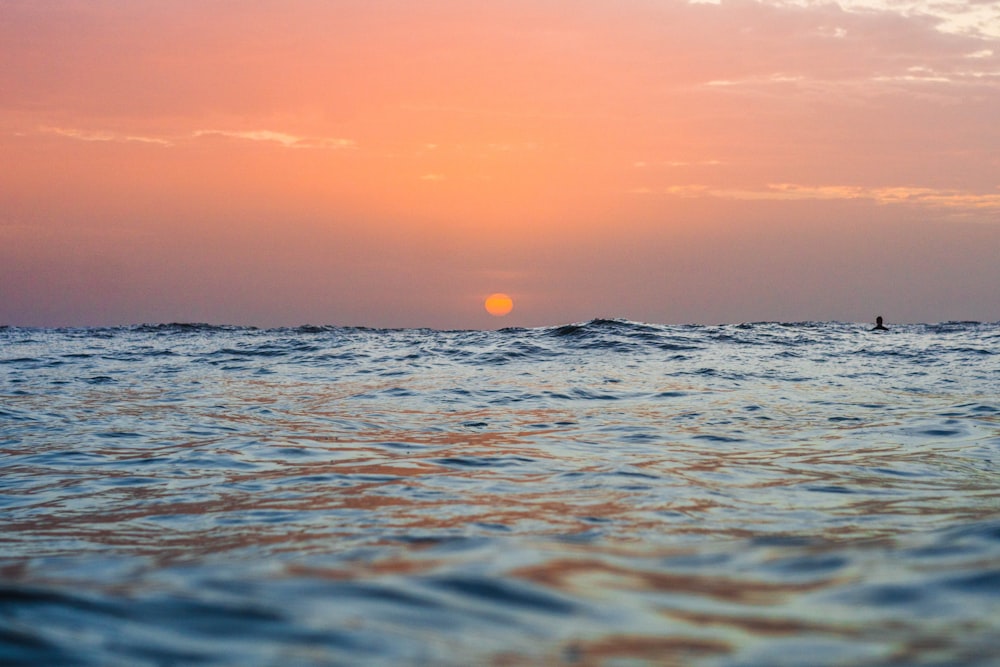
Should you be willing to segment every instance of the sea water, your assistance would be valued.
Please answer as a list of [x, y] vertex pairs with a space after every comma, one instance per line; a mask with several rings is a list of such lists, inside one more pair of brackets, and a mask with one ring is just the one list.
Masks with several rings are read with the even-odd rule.
[[1000, 324], [962, 323], [896, 326], [886, 333], [849, 323], [763, 323], [723, 326], [668, 326], [597, 320], [562, 327], [484, 331], [381, 330], [328, 327], [272, 329], [177, 325], [95, 329], [0, 328], [0, 665], [632, 665], [1000, 665]]

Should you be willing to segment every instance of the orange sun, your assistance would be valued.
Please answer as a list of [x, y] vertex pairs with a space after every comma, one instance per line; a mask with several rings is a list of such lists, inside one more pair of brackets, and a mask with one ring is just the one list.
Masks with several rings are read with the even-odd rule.
[[501, 293], [496, 293], [489, 296], [485, 301], [485, 308], [492, 316], [504, 316], [511, 312], [513, 308], [513, 301], [508, 295]]

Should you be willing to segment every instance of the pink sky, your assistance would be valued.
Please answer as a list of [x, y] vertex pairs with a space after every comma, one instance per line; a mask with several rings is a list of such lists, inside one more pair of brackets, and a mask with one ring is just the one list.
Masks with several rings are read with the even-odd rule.
[[[827, 320], [909, 322], [960, 319], [1000, 321], [1000, 2], [676, 2], [669, 0], [350, 1], [290, 0], [253, 2], [6, 0], [0, 14], [0, 324], [50, 327], [184, 321], [268, 326], [314, 324], [452, 328], [549, 325], [607, 316], [666, 323]], [[513, 296], [514, 313], [493, 319], [481, 304], [494, 291]]]

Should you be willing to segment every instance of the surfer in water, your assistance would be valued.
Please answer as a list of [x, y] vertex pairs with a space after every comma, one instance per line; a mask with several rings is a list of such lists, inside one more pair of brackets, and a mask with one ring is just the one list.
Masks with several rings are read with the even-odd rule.
[[880, 314], [878, 317], [877, 315], [875, 326], [870, 331], [887, 331], [888, 329], [883, 323], [883, 318]]

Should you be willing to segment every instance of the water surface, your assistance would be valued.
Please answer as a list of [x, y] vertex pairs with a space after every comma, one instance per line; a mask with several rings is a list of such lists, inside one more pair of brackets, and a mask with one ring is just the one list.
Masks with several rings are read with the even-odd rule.
[[0, 328], [0, 663], [41, 665], [618, 664], [743, 665], [987, 665], [1000, 663], [1000, 325], [973, 323], [898, 326], [883, 334], [845, 323], [752, 324], [702, 328], [599, 320], [554, 328], [469, 332], [311, 327], [272, 330], [184, 325], [52, 330]]

